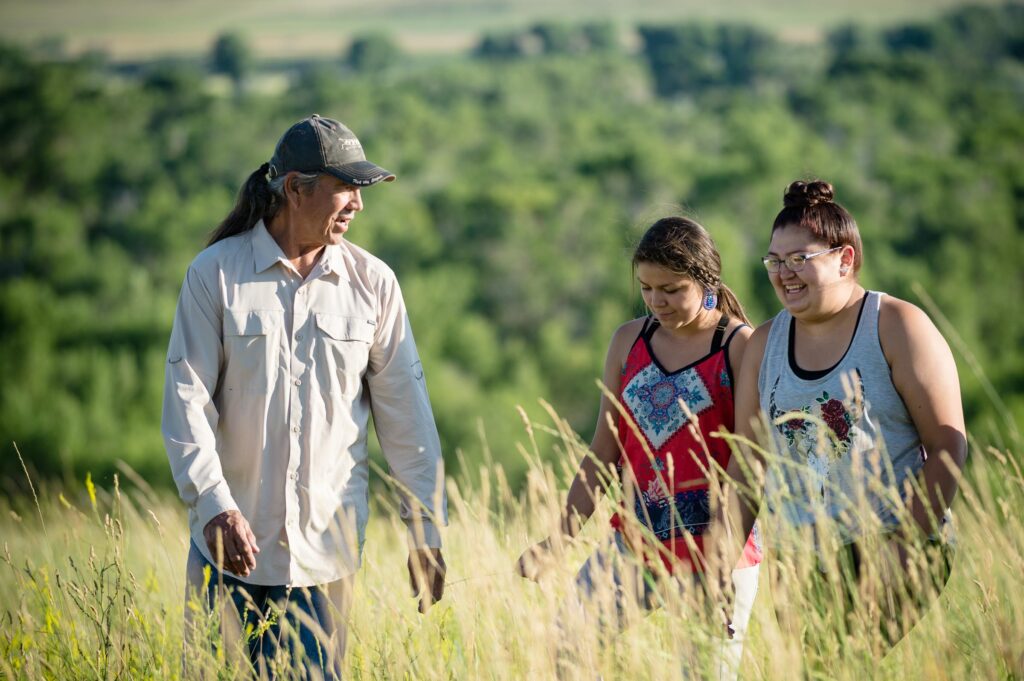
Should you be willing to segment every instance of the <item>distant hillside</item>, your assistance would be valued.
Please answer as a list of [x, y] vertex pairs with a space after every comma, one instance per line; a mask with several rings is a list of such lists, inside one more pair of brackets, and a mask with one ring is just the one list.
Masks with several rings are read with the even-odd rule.
[[[319, 0], [225, 0], [213, 4], [202, 0], [94, 0], [88, 3], [71, 0], [4, 0], [0, 7], [0, 39], [74, 54], [98, 50], [116, 59], [137, 59], [171, 54], [184, 55], [203, 53], [216, 35], [227, 30], [245, 33], [255, 44], [257, 55], [262, 58], [313, 56], [336, 53], [356, 34], [371, 31], [391, 32], [406, 51], [426, 53], [452, 53], [470, 48], [484, 32], [519, 27], [537, 21], [581, 21], [606, 20], [627, 28], [643, 22], [677, 22], [681, 20], [748, 21], [790, 40], [813, 41], [838, 24], [853, 22], [875, 26], [928, 19], [961, 3], [954, 0], [863, 0], [857, 3], [802, 0], [739, 0], [728, 3], [711, 3], [700, 0], [638, 0], [627, 3], [609, 0], [383, 0], [372, 3]], [[971, 4], [994, 5], [1003, 4], [994, 0], [981, 0]]]

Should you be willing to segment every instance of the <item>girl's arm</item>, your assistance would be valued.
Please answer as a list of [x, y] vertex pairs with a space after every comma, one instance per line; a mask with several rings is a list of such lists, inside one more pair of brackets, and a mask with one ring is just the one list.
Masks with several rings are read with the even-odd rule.
[[[592, 454], [584, 457], [570, 487], [562, 516], [561, 533], [573, 538], [593, 513], [598, 499], [604, 490], [604, 484], [608, 479], [610, 468], [620, 457], [619, 442], [609, 423], [617, 423], [619, 412], [606, 394], [602, 394], [596, 426], [590, 449]], [[643, 320], [635, 320], [621, 326], [612, 337], [606, 357], [603, 375], [603, 384], [611, 394], [618, 394], [625, 360], [632, 342], [638, 336]]]
[[[957, 491], [959, 474], [967, 459], [967, 444], [958, 373], [950, 348], [936, 327], [923, 311], [908, 302], [885, 296], [879, 315], [879, 338], [883, 352], [891, 369], [893, 384], [904, 402], [917, 430], [927, 456], [922, 470], [923, 484], [928, 499], [920, 499], [915, 491], [907, 501], [915, 524], [928, 537], [938, 531], [937, 525]], [[954, 465], [952, 471], [944, 460], [945, 453]]]
[[[562, 536], [575, 537], [594, 511], [598, 500], [604, 490], [604, 485], [609, 476], [611, 466], [619, 459], [619, 444], [610, 424], [618, 421], [618, 411], [613, 403], [606, 395], [602, 394], [596, 427], [588, 455], [583, 458], [571, 484], [561, 516], [560, 531]], [[621, 371], [630, 348], [642, 328], [643, 318], [625, 323], [613, 334], [606, 357], [602, 382], [610, 393], [617, 394], [621, 380]], [[519, 559], [519, 572], [525, 577], [535, 579], [539, 576], [541, 560], [551, 547], [552, 538], [548, 538], [527, 549]]]
[[719, 503], [704, 544], [710, 570], [728, 576], [736, 563], [751, 531], [759, 509], [763, 490], [758, 487], [756, 470], [765, 466], [759, 452], [742, 443], [743, 439], [756, 442], [755, 423], [759, 420], [760, 404], [758, 378], [771, 324], [768, 320], [747, 338], [741, 347], [742, 359], [734, 387], [735, 416], [736, 452], [731, 458], [723, 481]]

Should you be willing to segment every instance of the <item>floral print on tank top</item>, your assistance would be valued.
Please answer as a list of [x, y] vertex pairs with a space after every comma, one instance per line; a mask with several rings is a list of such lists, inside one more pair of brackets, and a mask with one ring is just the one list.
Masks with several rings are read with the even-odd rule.
[[[859, 371], [852, 371], [847, 398], [841, 399], [825, 390], [821, 391], [810, 405], [804, 405], [800, 409], [786, 410], [777, 406], [776, 393], [780, 378], [776, 378], [769, 395], [769, 417], [776, 430], [783, 438], [790, 457], [807, 464], [812, 474], [809, 481], [816, 496], [828, 498], [830, 486], [829, 481], [834, 463], [843, 459], [860, 440], [866, 440], [869, 447], [871, 439], [858, 426], [865, 411], [863, 399], [864, 391], [863, 379]], [[819, 421], [826, 426], [827, 430], [820, 427]], [[808, 418], [800, 418], [799, 414], [805, 414]]]

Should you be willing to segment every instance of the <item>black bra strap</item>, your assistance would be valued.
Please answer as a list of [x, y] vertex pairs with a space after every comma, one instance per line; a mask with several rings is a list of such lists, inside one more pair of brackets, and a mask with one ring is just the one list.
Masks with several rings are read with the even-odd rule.
[[731, 320], [727, 315], [723, 314], [716, 328], [712, 341], [710, 353], [713, 354], [721, 348], [725, 330]]
[[645, 320], [639, 335], [642, 338], [649, 341], [659, 325], [658, 320], [652, 316], [648, 316]]
[[739, 331], [743, 328], [749, 327], [749, 324], [741, 323], [729, 334], [728, 338], [724, 341], [723, 347], [728, 347], [732, 340]]

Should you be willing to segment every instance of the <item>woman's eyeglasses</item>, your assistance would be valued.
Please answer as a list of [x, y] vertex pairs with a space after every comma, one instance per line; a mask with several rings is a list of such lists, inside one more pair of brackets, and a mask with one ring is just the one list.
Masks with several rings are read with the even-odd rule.
[[783, 258], [778, 258], [774, 256], [765, 256], [761, 259], [766, 269], [770, 273], [778, 273], [784, 263], [791, 272], [798, 272], [803, 269], [807, 261], [815, 257], [833, 252], [842, 249], [842, 245], [835, 247], [820, 251], [811, 253], [800, 253], [792, 254]]

